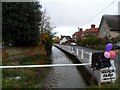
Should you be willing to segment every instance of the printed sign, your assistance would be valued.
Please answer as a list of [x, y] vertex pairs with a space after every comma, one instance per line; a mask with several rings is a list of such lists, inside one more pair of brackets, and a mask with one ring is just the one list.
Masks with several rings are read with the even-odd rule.
[[104, 52], [100, 52], [96, 53], [93, 53], [92, 56], [92, 63], [91, 67], [95, 69], [93, 70], [97, 69], [95, 70], [100, 70], [101, 68], [110, 67], [111, 66], [110, 62], [110, 58], [105, 58], [104, 56]]
[[112, 60], [110, 60], [111, 64], [111, 67], [107, 68], [108, 67], [100, 69], [100, 82], [114, 82], [116, 79], [116, 72], [115, 74], [116, 68], [114, 66], [114, 61]]

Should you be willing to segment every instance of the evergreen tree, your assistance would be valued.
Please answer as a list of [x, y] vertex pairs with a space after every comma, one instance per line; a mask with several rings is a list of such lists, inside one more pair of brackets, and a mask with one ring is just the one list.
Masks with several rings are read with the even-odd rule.
[[39, 29], [41, 18], [42, 13], [40, 9], [41, 9], [41, 5], [37, 2], [3, 2], [2, 5], [2, 38], [4, 42], [5, 45], [7, 45], [11, 44], [15, 46], [23, 46], [36, 45], [39, 41]]

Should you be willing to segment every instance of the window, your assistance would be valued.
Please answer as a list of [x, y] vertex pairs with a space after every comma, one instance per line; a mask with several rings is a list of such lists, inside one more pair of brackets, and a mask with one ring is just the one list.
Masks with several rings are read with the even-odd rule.
[[81, 35], [84, 36], [84, 34]]

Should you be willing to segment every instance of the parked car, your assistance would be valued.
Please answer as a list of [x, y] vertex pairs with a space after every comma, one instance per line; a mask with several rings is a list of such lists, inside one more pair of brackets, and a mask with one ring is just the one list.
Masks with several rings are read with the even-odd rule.
[[71, 46], [77, 46], [77, 44], [73, 42], [72, 44], [71, 42]]
[[120, 42], [116, 42], [118, 43], [114, 44], [113, 48], [116, 49], [120, 49]]

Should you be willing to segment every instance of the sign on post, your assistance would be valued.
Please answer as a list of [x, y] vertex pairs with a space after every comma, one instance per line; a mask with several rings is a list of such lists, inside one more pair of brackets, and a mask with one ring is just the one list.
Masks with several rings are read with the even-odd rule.
[[107, 68], [108, 67], [100, 69], [100, 80], [101, 84], [103, 82], [114, 82], [116, 79], [116, 69], [113, 62], [115, 61], [111, 60], [110, 59], [111, 65], [112, 63], [111, 67]]
[[100, 82], [99, 80], [100, 83], [105, 82], [114, 82], [116, 79], [116, 69], [114, 65], [114, 61], [112, 60], [109, 59], [111, 58], [107, 58], [104, 56], [104, 52], [100, 52], [96, 53], [93, 53], [92, 56], [92, 62], [91, 66], [93, 69], [94, 70], [99, 70], [100, 72]]
[[104, 52], [100, 52], [96, 53], [93, 53], [92, 56], [92, 60], [91, 67], [95, 69], [93, 70], [98, 70], [102, 68], [109, 67], [111, 66], [110, 62], [110, 58], [105, 58], [104, 56]]

